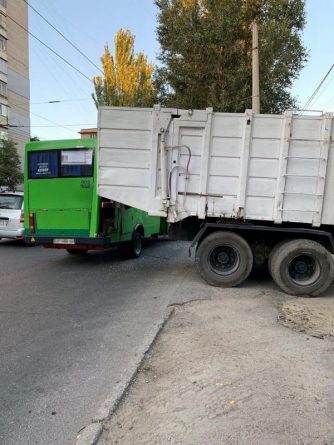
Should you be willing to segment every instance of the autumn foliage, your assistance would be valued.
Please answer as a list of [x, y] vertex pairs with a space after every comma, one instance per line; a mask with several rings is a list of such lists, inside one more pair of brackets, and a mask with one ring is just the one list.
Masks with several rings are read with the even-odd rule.
[[123, 106], [148, 107], [153, 105], [154, 99], [154, 90], [151, 79], [154, 68], [153, 63], [149, 63], [143, 51], [135, 55], [134, 48], [135, 36], [131, 34], [130, 30], [126, 30], [120, 29], [117, 33], [114, 40], [115, 50], [115, 56], [111, 55], [108, 44], [105, 46], [105, 50], [101, 60], [104, 75], [94, 77], [95, 94], [93, 94], [93, 98], [96, 105]]

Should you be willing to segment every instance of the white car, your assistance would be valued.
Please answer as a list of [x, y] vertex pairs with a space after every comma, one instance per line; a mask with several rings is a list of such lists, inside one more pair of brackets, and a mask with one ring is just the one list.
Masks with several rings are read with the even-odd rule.
[[24, 223], [23, 200], [23, 192], [15, 191], [8, 191], [4, 192], [0, 192], [0, 238], [7, 238], [20, 240], [24, 240]]

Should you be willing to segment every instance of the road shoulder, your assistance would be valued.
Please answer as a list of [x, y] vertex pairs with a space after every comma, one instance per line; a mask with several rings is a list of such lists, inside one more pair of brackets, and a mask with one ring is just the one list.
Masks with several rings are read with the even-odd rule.
[[[215, 289], [210, 286], [210, 299], [175, 306], [175, 313], [166, 325], [140, 370], [125, 398], [110, 421], [104, 422], [104, 432], [100, 441], [104, 445], [157, 444], [216, 444], [220, 443], [240, 445], [295, 444], [323, 445], [334, 443], [334, 408], [332, 402], [334, 394], [334, 373], [333, 344], [331, 337], [317, 338], [299, 330], [288, 329], [280, 323], [282, 315], [280, 307], [296, 305], [301, 299], [292, 299], [275, 290], [251, 285], [233, 289]], [[327, 305], [334, 299], [329, 295]]]

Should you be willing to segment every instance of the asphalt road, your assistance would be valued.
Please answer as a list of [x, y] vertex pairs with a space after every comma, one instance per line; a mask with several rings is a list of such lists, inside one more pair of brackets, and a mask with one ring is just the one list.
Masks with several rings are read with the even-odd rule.
[[63, 251], [50, 250], [39, 247], [27, 247], [17, 242], [1, 240], [0, 246], [0, 443], [7, 445], [70, 445], [75, 443], [78, 430], [89, 424], [108, 394], [120, 380], [124, 372], [134, 359], [140, 345], [161, 316], [193, 262], [188, 256], [187, 243], [173, 242], [165, 240], [149, 240], [141, 258], [134, 260], [123, 260], [115, 249], [104, 252], [92, 252], [83, 257], [72, 256]]

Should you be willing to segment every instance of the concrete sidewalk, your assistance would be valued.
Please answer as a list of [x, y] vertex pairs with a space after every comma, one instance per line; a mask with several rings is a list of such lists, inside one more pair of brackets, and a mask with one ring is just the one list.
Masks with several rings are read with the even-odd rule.
[[[231, 289], [218, 289], [204, 285], [192, 274], [176, 299], [180, 301], [200, 295], [204, 300], [175, 306], [175, 312], [164, 328], [123, 401], [110, 421], [105, 422], [104, 429], [99, 445], [175, 444], [274, 445], [280, 444], [327, 445], [334, 444], [334, 350], [333, 333], [334, 307], [333, 286], [324, 297], [316, 299], [296, 299], [281, 293], [269, 282], [260, 283], [249, 280], [243, 287]], [[291, 330], [282, 324], [295, 328]], [[327, 323], [322, 322], [327, 316]], [[317, 323], [320, 330], [315, 330]]]

